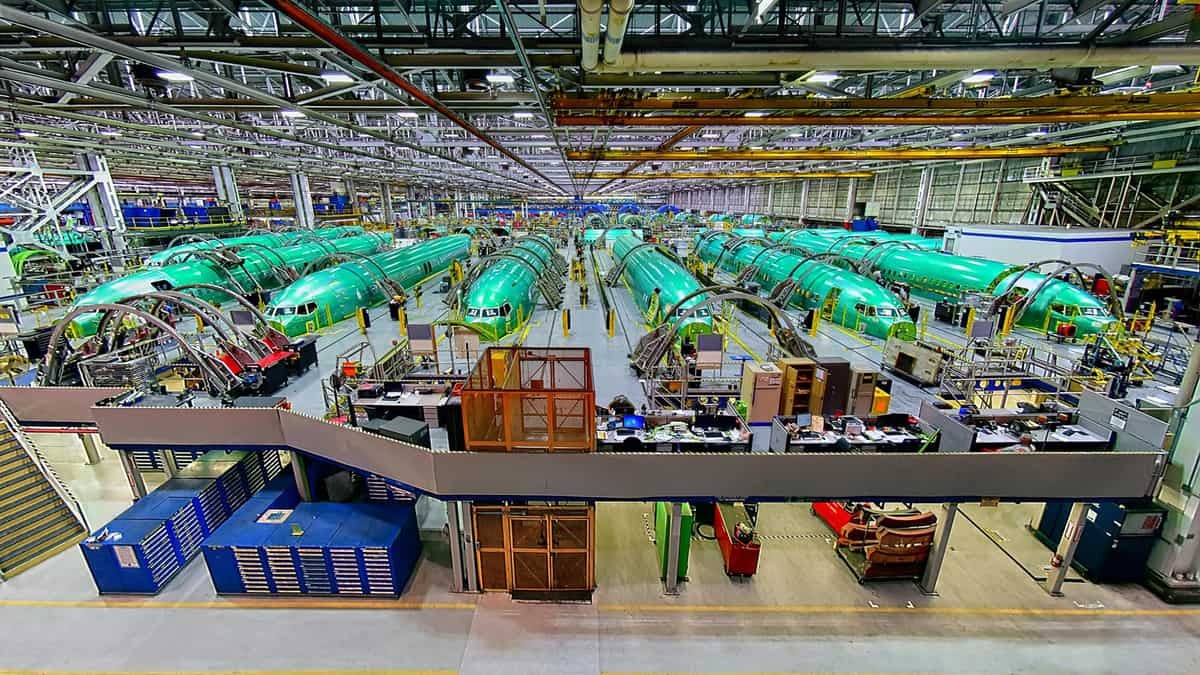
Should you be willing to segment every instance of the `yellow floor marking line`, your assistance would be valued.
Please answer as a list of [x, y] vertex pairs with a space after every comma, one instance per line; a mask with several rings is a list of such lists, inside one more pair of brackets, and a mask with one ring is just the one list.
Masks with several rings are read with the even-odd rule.
[[370, 609], [423, 610], [428, 609], [475, 610], [475, 603], [443, 602], [415, 602], [372, 600], [349, 600], [314, 598], [306, 599], [284, 598], [232, 598], [218, 601], [175, 601], [132, 599], [108, 599], [73, 601], [9, 599], [0, 600], [0, 608], [15, 607], [127, 609], [283, 609]]
[[5, 670], [0, 670], [0, 675], [81, 675], [85, 672], [89, 675], [315, 675], [319, 674], [326, 675], [457, 675], [458, 671], [453, 670], [371, 669], [348, 670], [342, 669], [284, 670], [242, 670], [220, 671], [135, 671], [53, 670]]

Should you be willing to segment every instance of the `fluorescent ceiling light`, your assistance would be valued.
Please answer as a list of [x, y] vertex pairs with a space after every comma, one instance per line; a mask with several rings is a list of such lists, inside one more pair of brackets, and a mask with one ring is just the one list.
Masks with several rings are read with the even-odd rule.
[[295, 110], [282, 110], [280, 114], [284, 117], [289, 118], [302, 118], [306, 116], [304, 112]]
[[513, 113], [513, 117], [519, 119], [529, 119], [533, 117], [533, 113], [527, 112], [519, 111]]
[[488, 82], [494, 84], [510, 84], [514, 82], [515, 78], [512, 74], [504, 73], [488, 73], [485, 77]]
[[263, 153], [257, 152], [251, 154], [251, 157], [256, 158], [265, 158], [267, 155]]
[[1029, 137], [1040, 137], [1045, 136], [1049, 133], [1043, 129], [1037, 129], [1029, 132], [1027, 135]]
[[17, 135], [27, 138], [33, 138], [40, 137], [38, 133], [31, 131], [22, 130], [18, 130]]
[[157, 77], [168, 82], [177, 83], [181, 83], [193, 81], [195, 78], [192, 76], [187, 74], [174, 71], [164, 70], [158, 70], [154, 73]]
[[202, 138], [204, 137], [204, 133], [200, 131], [192, 131], [191, 130], [190, 135], [197, 138]]
[[759, 118], [768, 116], [770, 114], [766, 111], [748, 111], [744, 113], [745, 117], [755, 118]]
[[755, 17], [758, 23], [763, 23], [765, 15], [773, 8], [777, 1], [778, 0], [758, 0], [757, 8], [755, 12]]
[[837, 72], [814, 72], [805, 79], [805, 82], [817, 84], [829, 84], [841, 78]]
[[400, 117], [407, 118], [416, 118], [420, 115], [416, 112], [412, 111], [401, 111], [396, 114]]
[[751, 150], [763, 150], [765, 146], [749, 146], [750, 151]]
[[980, 70], [962, 79], [961, 82], [968, 85], [977, 84], [983, 84], [989, 82], [997, 76], [997, 72], [989, 70]]
[[354, 78], [344, 73], [335, 71], [330, 71], [328, 72], [323, 72], [320, 77], [328, 84], [348, 84], [354, 82]]
[[800, 138], [804, 137], [804, 133], [791, 133], [787, 135], [790, 138]]
[[102, 130], [99, 132], [102, 136], [113, 137], [117, 137], [122, 135], [122, 132], [114, 130]]

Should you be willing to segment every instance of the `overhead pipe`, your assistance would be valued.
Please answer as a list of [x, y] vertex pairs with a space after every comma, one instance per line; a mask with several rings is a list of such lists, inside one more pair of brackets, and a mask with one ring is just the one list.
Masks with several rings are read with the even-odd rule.
[[1097, 46], [954, 48], [802, 50], [661, 51], [622, 52], [614, 64], [606, 64], [598, 69], [603, 73], [668, 72], [741, 72], [829, 70], [836, 71], [977, 69], [1002, 67], [1007, 69], [1174, 65], [1200, 65], [1200, 45], [1180, 43], [1167, 46]]
[[630, 16], [634, 6], [634, 0], [610, 0], [606, 36], [604, 50], [604, 63], [610, 66], [616, 64], [621, 53], [622, 45], [628, 26]]
[[865, 110], [1010, 110], [1110, 107], [1119, 110], [1184, 106], [1200, 106], [1200, 92], [1165, 92], [1161, 93], [1126, 94], [1019, 96], [1000, 98], [940, 98], [918, 97], [894, 98], [818, 98], [802, 96], [736, 97], [675, 96], [671, 97], [639, 97], [603, 95], [588, 97], [557, 96], [552, 99], [551, 107], [556, 110], [647, 110], [660, 111], [681, 110], [685, 111], [782, 110], [833, 110], [842, 111]]
[[581, 49], [581, 66], [586, 71], [592, 71], [597, 68], [599, 60], [601, 15], [603, 11], [603, 0], [579, 0], [578, 4], [580, 15]]
[[264, 0], [265, 4], [279, 11], [338, 51], [362, 65], [488, 145], [537, 176], [550, 186], [562, 192], [566, 191], [518, 155], [400, 75], [387, 64], [356, 44], [320, 18], [290, 0]]
[[592, 116], [558, 115], [555, 121], [560, 126], [598, 126], [676, 127], [683, 125], [706, 127], [784, 127], [810, 125], [835, 126], [989, 126], [1060, 123], [1085, 123], [1117, 121], [1146, 122], [1193, 120], [1200, 116], [1200, 108], [1168, 111], [1082, 113], [1037, 113], [1025, 115], [951, 115], [929, 114], [877, 115], [790, 115], [759, 117], [686, 115], [654, 116], [628, 115], [602, 115]]
[[680, 150], [662, 151], [567, 150], [567, 159], [573, 161], [684, 161], [691, 162], [711, 160], [724, 161], [870, 160], [936, 160], [959, 159], [989, 159], [1031, 157], [1050, 157], [1079, 154], [1108, 152], [1112, 147], [1105, 145], [1045, 145], [1021, 147], [910, 148], [912, 147], [843, 149], [818, 148], [783, 150], [733, 150], [699, 151]]

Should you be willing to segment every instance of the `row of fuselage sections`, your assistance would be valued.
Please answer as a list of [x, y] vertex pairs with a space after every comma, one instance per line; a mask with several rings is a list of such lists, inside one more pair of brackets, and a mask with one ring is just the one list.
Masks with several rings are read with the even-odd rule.
[[[796, 284], [789, 306], [804, 311], [830, 305], [829, 319], [847, 328], [883, 339], [895, 335], [909, 340], [917, 334], [901, 294], [936, 301], [959, 301], [966, 293], [1021, 294], [1038, 291], [1018, 319], [1018, 326], [1054, 332], [1060, 323], [1074, 324], [1078, 336], [1108, 331], [1116, 322], [1102, 300], [1067, 282], [1034, 273], [1020, 274], [1020, 268], [1006, 263], [942, 253], [940, 239], [834, 229], [802, 229], [769, 233], [711, 230], [695, 236], [690, 245], [701, 262], [734, 276], [752, 265], [756, 270], [753, 280], [765, 295], [788, 278]], [[74, 307], [116, 302], [147, 292], [200, 282], [239, 291], [251, 288], [272, 292], [267, 319], [291, 337], [352, 318], [359, 308], [376, 306], [389, 300], [388, 288], [398, 285], [410, 291], [447, 271], [456, 261], [466, 267], [473, 251], [469, 234], [446, 235], [397, 249], [388, 237], [344, 227], [306, 232], [267, 233], [178, 245], [149, 258], [145, 269], [103, 285], [78, 298]], [[485, 266], [461, 299], [459, 319], [477, 329], [484, 341], [495, 342], [521, 329], [538, 305], [539, 277], [552, 272], [556, 245], [548, 236], [521, 235], [480, 263]], [[698, 281], [661, 248], [642, 245], [642, 233], [626, 227], [584, 232], [584, 243], [604, 238], [617, 264], [630, 255], [622, 273], [635, 301], [651, 323], [658, 323], [686, 297], [693, 296], [675, 311], [676, 317], [704, 301]], [[680, 335], [711, 332], [713, 319], [702, 307], [676, 323]], [[326, 261], [329, 265], [286, 285], [279, 268], [305, 269]], [[95, 324], [80, 314], [72, 326], [75, 336], [86, 336]], [[216, 254], [220, 248], [235, 252], [243, 263], [232, 268]], [[870, 262], [868, 275], [855, 273], [855, 263]], [[205, 298], [220, 303], [228, 298]]]

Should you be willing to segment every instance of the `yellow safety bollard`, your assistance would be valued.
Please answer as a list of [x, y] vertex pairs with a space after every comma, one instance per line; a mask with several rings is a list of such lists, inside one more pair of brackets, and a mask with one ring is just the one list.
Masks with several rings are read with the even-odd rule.
[[331, 305], [326, 305], [326, 309], [327, 323], [328, 326], [332, 326], [334, 322], [332, 316]]
[[968, 311], [967, 319], [964, 332], [964, 335], [969, 336], [971, 335], [972, 330], [975, 317], [975, 309], [971, 307]]
[[564, 308], [562, 311], [562, 329], [564, 337], [568, 337], [570, 333], [570, 310]]
[[205, 325], [200, 315], [196, 314], [194, 316], [196, 324], [196, 329], [198, 333], [203, 332]]
[[366, 310], [363, 308], [359, 308], [355, 313], [357, 323], [359, 330], [363, 335], [367, 335], [366, 320]]
[[416, 300], [416, 304], [417, 308], [421, 308], [421, 301], [422, 289], [420, 285], [417, 285], [414, 289]]
[[812, 313], [812, 324], [809, 331], [810, 336], [816, 336], [818, 333], [818, 327], [821, 320], [822, 310], [821, 312], [821, 307], [815, 307]]
[[402, 306], [398, 312], [398, 319], [399, 333], [401, 337], [407, 337], [407, 318], [406, 311]]
[[927, 330], [928, 316], [928, 311], [921, 311], [921, 323], [920, 334], [922, 338], [926, 337]]

